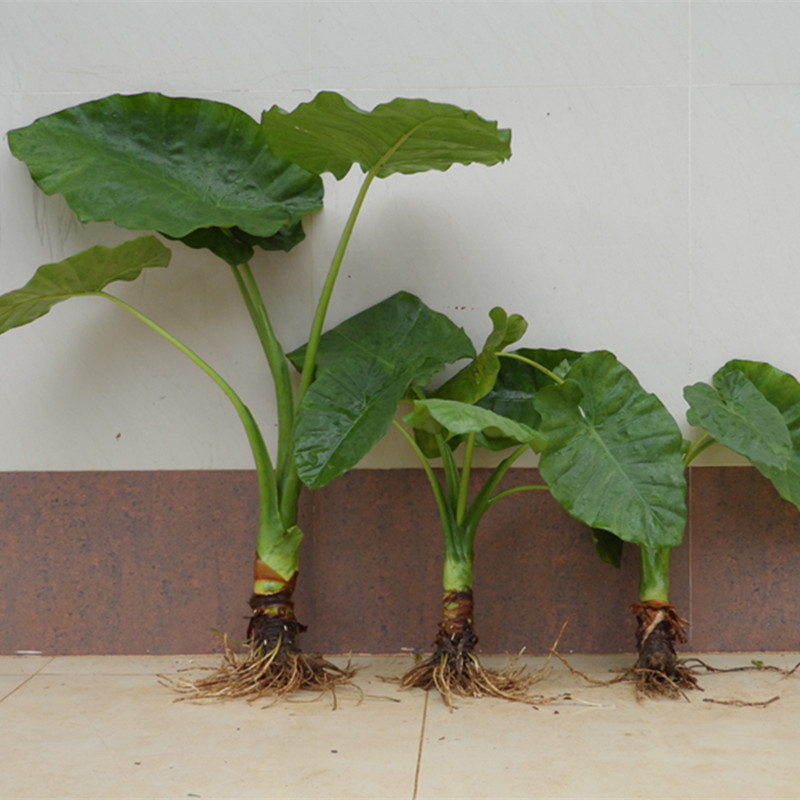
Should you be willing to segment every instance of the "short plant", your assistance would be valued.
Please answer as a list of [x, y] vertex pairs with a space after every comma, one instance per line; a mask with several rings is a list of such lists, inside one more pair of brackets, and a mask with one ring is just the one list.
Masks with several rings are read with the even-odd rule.
[[[424, 100], [397, 99], [365, 113], [336, 93], [325, 92], [289, 113], [275, 106], [263, 114], [260, 124], [232, 105], [151, 93], [129, 96], [115, 95], [58, 112], [8, 134], [11, 152], [27, 164], [34, 179], [47, 194], [61, 193], [82, 222], [109, 220], [126, 229], [157, 232], [194, 248], [206, 248], [227, 263], [261, 343], [275, 388], [279, 432], [276, 456], [269, 454], [255, 417], [219, 372], [155, 321], [105, 289], [113, 281], [135, 279], [146, 268], [167, 266], [171, 252], [153, 236], [140, 237], [115, 248], [95, 247], [63, 261], [41, 267], [25, 287], [0, 297], [0, 332], [30, 322], [70, 296], [102, 296], [132, 314], [191, 358], [223, 391], [235, 407], [248, 436], [258, 476], [260, 507], [247, 652], [241, 658], [230, 652], [220, 672], [186, 687], [193, 696], [278, 695], [303, 687], [325, 687], [350, 678], [350, 672], [301, 652], [294, 602], [302, 534], [297, 522], [301, 486], [322, 485], [354, 465], [386, 430], [405, 386], [369, 384], [372, 391], [387, 397], [381, 409], [392, 408], [388, 420], [359, 406], [364, 388], [350, 372], [351, 359], [339, 371], [318, 361], [318, 348], [337, 277], [368, 189], [377, 178], [450, 168], [454, 163], [493, 165], [510, 157], [510, 132], [468, 110]], [[251, 264], [256, 250], [288, 250], [303, 239], [302, 219], [322, 206], [322, 173], [330, 172], [339, 180], [357, 163], [365, 174], [332, 260], [314, 313], [298, 391], [294, 391], [288, 363]], [[465, 336], [417, 301], [405, 321], [408, 330], [421, 336], [409, 381], [425, 381], [445, 364], [474, 352]], [[328, 391], [342, 399], [346, 430], [314, 431], [310, 448], [298, 449], [298, 433], [314, 427], [314, 399]], [[373, 328], [361, 343], [371, 343], [377, 331]], [[309, 458], [315, 478], [308, 478]]]
[[540, 458], [539, 471], [555, 499], [571, 515], [591, 527], [595, 546], [602, 559], [619, 565], [623, 540], [639, 546], [642, 567], [637, 612], [641, 623], [637, 635], [640, 653], [636, 668], [640, 673], [655, 671], [657, 656], [648, 652], [645, 642], [655, 642], [645, 622], [652, 613], [678, 636], [683, 622], [669, 602], [668, 562], [670, 549], [681, 543], [687, 517], [682, 434], [675, 421], [657, 397], [643, 389], [631, 371], [607, 350], [582, 353], [565, 350], [522, 350], [508, 354], [494, 391], [482, 402], [539, 429], [548, 439]]
[[507, 355], [495, 389], [481, 402], [538, 428], [548, 438], [538, 466], [554, 497], [568, 513], [590, 526], [596, 551], [602, 559], [619, 567], [625, 541], [638, 545], [640, 557], [639, 601], [633, 608], [637, 618], [636, 638], [638, 657], [634, 669], [639, 687], [646, 692], [677, 696], [697, 681], [676, 655], [675, 643], [685, 641], [686, 624], [670, 600], [670, 555], [673, 548], [681, 544], [686, 524], [686, 468], [715, 441], [748, 458], [776, 487], [783, 497], [797, 504], [800, 500], [800, 384], [792, 377], [763, 362], [731, 361], [714, 375], [713, 386], [700, 383], [685, 388], [690, 423], [707, 429], [693, 442], [684, 440], [675, 421], [657, 397], [644, 391], [634, 375], [610, 353], [603, 351], [581, 354], [570, 351], [522, 350]]

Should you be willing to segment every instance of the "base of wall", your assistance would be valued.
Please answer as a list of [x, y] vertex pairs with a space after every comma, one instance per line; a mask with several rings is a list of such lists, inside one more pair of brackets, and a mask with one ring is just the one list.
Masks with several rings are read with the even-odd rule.
[[[241, 639], [246, 631], [257, 518], [257, 486], [252, 471], [171, 471], [157, 472], [0, 473], [0, 654], [32, 649], [49, 655], [209, 653], [222, 649], [214, 628]], [[300, 524], [305, 532], [297, 597], [297, 617], [310, 627], [302, 640], [305, 650], [329, 653], [381, 653], [430, 650], [441, 609], [442, 541], [437, 513], [425, 475], [421, 470], [355, 470], [322, 490], [304, 495]], [[597, 560], [587, 528], [566, 515], [546, 492], [526, 492], [499, 503], [486, 516], [476, 540], [476, 626], [482, 652], [547, 652], [566, 621], [560, 652], [632, 652], [634, 624], [628, 607], [637, 600], [637, 549], [628, 546], [620, 571]], [[690, 470], [690, 520], [683, 547], [673, 551], [672, 597], [681, 614], [692, 621], [687, 649], [699, 651], [797, 650], [800, 640], [800, 513], [750, 467], [707, 467]], [[536, 483], [536, 470], [517, 469], [507, 477], [507, 486]]]

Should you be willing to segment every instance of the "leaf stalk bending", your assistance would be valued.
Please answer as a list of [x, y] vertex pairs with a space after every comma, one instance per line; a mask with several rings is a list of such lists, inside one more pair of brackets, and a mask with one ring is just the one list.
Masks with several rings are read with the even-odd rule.
[[276, 535], [282, 536], [285, 528], [278, 512], [278, 488], [272, 463], [261, 432], [251, 412], [227, 381], [202, 358], [184, 343], [139, 310], [114, 295], [101, 291], [96, 295], [106, 298], [138, 319], [169, 342], [190, 359], [210, 377], [230, 400], [237, 412], [247, 435], [255, 461], [260, 492], [260, 521], [257, 548], [259, 552], [268, 550]]
[[517, 353], [507, 352], [497, 352], [496, 356], [517, 360], [530, 366], [540, 371], [547, 376], [552, 379], [555, 383], [560, 384], [564, 383], [563, 379], [547, 368], [534, 360], [528, 358]]
[[689, 466], [693, 460], [699, 456], [702, 452], [716, 443], [716, 439], [712, 438], [708, 432], [704, 432], [690, 447], [684, 458], [685, 466]]

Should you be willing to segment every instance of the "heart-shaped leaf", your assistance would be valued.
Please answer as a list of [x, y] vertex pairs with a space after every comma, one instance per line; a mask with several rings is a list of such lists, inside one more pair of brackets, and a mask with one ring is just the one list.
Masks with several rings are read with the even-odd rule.
[[751, 462], [781, 469], [787, 466], [792, 454], [792, 441], [785, 420], [779, 411], [740, 370], [733, 370], [713, 376], [713, 387], [701, 382], [684, 388], [684, 396], [690, 406], [686, 416], [690, 424], [704, 427], [713, 438], [730, 449], [748, 458]]
[[61, 193], [82, 222], [110, 220], [126, 229], [158, 231], [178, 240], [199, 228], [240, 229], [255, 237], [270, 238], [287, 228], [293, 229], [306, 214], [321, 207], [323, 190], [319, 177], [272, 153], [261, 126], [247, 114], [231, 105], [202, 99], [172, 98], [154, 92], [135, 95], [114, 95], [63, 110], [7, 134], [12, 153], [27, 164], [35, 181], [48, 194]]
[[62, 261], [41, 266], [24, 287], [0, 296], [0, 333], [28, 323], [46, 314], [56, 304], [72, 297], [98, 294], [110, 283], [120, 280], [131, 281], [138, 277], [145, 268], [168, 266], [171, 256], [171, 251], [153, 236], [143, 236], [114, 247], [96, 246]]
[[398, 98], [366, 112], [335, 92], [321, 92], [313, 100], [287, 112], [276, 106], [263, 113], [261, 122], [273, 150], [315, 173], [331, 172], [337, 179], [343, 178], [354, 164], [359, 164], [364, 172], [372, 172], [382, 178], [395, 173], [415, 173], [430, 170], [445, 170], [455, 163], [493, 165], [510, 157], [510, 131], [456, 106], [419, 99]]
[[715, 384], [726, 375], [737, 372], [743, 374], [766, 400], [779, 411], [790, 435], [792, 450], [788, 462], [782, 467], [751, 459], [754, 466], [771, 481], [782, 497], [800, 508], [800, 383], [791, 375], [767, 363], [743, 360], [732, 360], [723, 366], [714, 376]]
[[[474, 356], [474, 348], [465, 333], [444, 315], [433, 311], [412, 294], [400, 292], [345, 321], [322, 336], [318, 350], [316, 377], [299, 405], [295, 437], [296, 462], [301, 479], [311, 488], [318, 488], [354, 466], [386, 432], [394, 417], [398, 403], [412, 385], [424, 385], [448, 363]], [[289, 354], [289, 359], [299, 368], [303, 365], [304, 347]]]
[[680, 429], [658, 398], [643, 389], [633, 374], [608, 351], [596, 351], [584, 355], [573, 364], [564, 383], [551, 385], [540, 390], [533, 401], [542, 419], [540, 429], [549, 441], [540, 459], [539, 470], [555, 498], [570, 514], [593, 528], [600, 528], [624, 540], [653, 548], [675, 547], [681, 542], [686, 522], [686, 484], [681, 450], [682, 440]]

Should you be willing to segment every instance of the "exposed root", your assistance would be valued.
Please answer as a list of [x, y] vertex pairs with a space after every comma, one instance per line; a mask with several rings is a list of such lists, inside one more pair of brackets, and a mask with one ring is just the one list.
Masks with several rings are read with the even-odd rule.
[[607, 686], [622, 682], [628, 679], [627, 671], [618, 675], [614, 678], [607, 680], [599, 680], [590, 677], [576, 668], [561, 654], [556, 650], [554, 645], [551, 649], [551, 655], [561, 661], [567, 668], [572, 675], [580, 678], [592, 685], [599, 686]]
[[738, 707], [742, 707], [765, 708], [775, 702], [780, 701], [780, 696], [775, 696], [766, 701], [750, 702], [735, 699], [726, 701], [709, 698], [704, 698], [703, 702], [712, 703], [722, 705]]
[[699, 668], [703, 669], [709, 673], [725, 673], [749, 671], [756, 671], [761, 672], [770, 671], [779, 673], [784, 678], [790, 677], [800, 669], [800, 662], [790, 669], [786, 669], [772, 665], [768, 665], [758, 661], [754, 661], [749, 665], [745, 665], [736, 667], [724, 668], [715, 667], [698, 658], [693, 658], [683, 661], [684, 665], [692, 664]]
[[400, 683], [402, 689], [420, 688], [425, 690], [436, 689], [450, 710], [455, 708], [453, 700], [457, 697], [493, 697], [528, 704], [534, 707], [561, 698], [547, 698], [529, 695], [531, 687], [541, 679], [541, 672], [534, 675], [524, 675], [525, 668], [516, 668], [517, 658], [502, 670], [485, 669], [473, 651], [478, 639], [468, 624], [462, 633], [448, 636], [441, 629], [437, 638], [435, 651], [428, 659], [416, 665], [402, 676]]
[[356, 672], [349, 663], [341, 668], [321, 657], [303, 654], [296, 642], [302, 627], [294, 620], [286, 620], [255, 616], [251, 621], [249, 641], [242, 653], [236, 653], [228, 637], [224, 637], [225, 647], [222, 664], [218, 667], [202, 668], [212, 673], [199, 679], [159, 676], [161, 683], [182, 695], [176, 699], [200, 702], [224, 699], [247, 698], [251, 703], [268, 696], [275, 702], [288, 695], [301, 690], [308, 690], [322, 693], [331, 692], [333, 699], [333, 708], [337, 707], [336, 688], [343, 686], [356, 687], [352, 680]]

